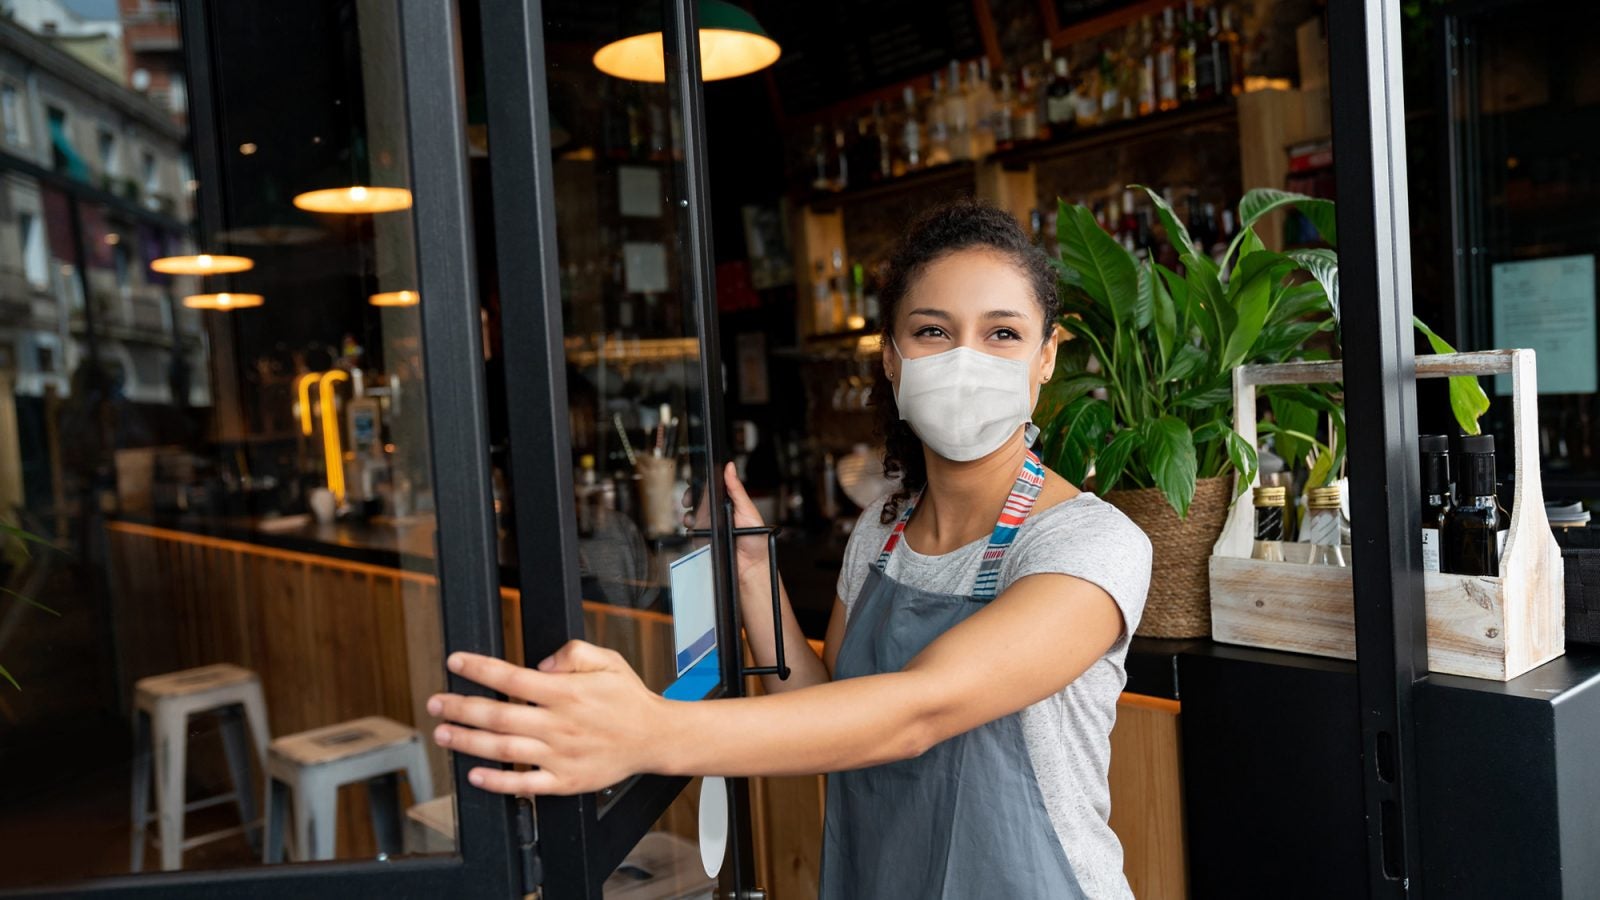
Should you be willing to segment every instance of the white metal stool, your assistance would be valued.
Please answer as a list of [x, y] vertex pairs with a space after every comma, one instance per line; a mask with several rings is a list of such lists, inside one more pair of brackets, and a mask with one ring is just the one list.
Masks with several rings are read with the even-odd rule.
[[[142, 871], [146, 836], [151, 818], [158, 820], [162, 870], [181, 869], [183, 852], [202, 844], [243, 833], [256, 847], [260, 829], [249, 763], [251, 743], [264, 770], [268, 738], [266, 708], [259, 678], [251, 670], [224, 663], [140, 679], [135, 686], [131, 867], [134, 872]], [[194, 802], [185, 802], [188, 722], [190, 717], [213, 712], [222, 719], [221, 733], [234, 791]], [[184, 838], [185, 813], [231, 801], [237, 802], [241, 825]], [[155, 814], [150, 809], [152, 761], [157, 792]]]
[[296, 861], [333, 859], [335, 852], [338, 788], [362, 780], [368, 784], [372, 822], [380, 851], [395, 855], [402, 851], [402, 823], [397, 774], [405, 772], [415, 802], [425, 802], [434, 796], [426, 749], [417, 730], [381, 716], [372, 716], [282, 737], [272, 741], [267, 754], [266, 820], [263, 859], [269, 864], [283, 861], [287, 806], [292, 796], [294, 815], [294, 854]]

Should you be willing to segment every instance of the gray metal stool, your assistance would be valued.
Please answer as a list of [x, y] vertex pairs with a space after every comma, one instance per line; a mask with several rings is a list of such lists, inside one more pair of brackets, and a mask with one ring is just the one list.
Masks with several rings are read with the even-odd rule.
[[[264, 770], [269, 728], [260, 680], [251, 670], [229, 664], [213, 665], [140, 679], [135, 686], [134, 743], [132, 790], [131, 870], [138, 873], [143, 867], [145, 844], [150, 819], [157, 818], [162, 870], [181, 869], [182, 853], [199, 845], [243, 833], [254, 847], [258, 846], [260, 821], [257, 815], [249, 759], [251, 743]], [[188, 726], [191, 716], [215, 712], [222, 721], [222, 737], [234, 791], [191, 803], [185, 800]], [[185, 813], [233, 800], [237, 803], [241, 825], [184, 838]], [[155, 813], [149, 809], [152, 768], [157, 789]]]
[[368, 786], [373, 827], [380, 851], [393, 855], [402, 851], [402, 823], [397, 774], [405, 772], [415, 802], [422, 803], [433, 798], [433, 788], [425, 746], [417, 730], [384, 717], [372, 716], [274, 739], [267, 753], [266, 828], [263, 857], [265, 863], [281, 862], [284, 854], [284, 833], [291, 794], [294, 814], [294, 857], [297, 861], [334, 859], [338, 790], [342, 786], [364, 780]]

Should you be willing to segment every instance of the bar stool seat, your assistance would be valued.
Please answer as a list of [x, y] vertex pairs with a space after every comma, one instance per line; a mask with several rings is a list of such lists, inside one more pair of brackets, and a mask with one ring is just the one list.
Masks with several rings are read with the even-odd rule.
[[370, 812], [378, 845], [383, 854], [399, 854], [402, 849], [402, 819], [398, 789], [398, 773], [405, 772], [415, 802], [424, 802], [434, 798], [425, 745], [416, 729], [380, 716], [371, 716], [278, 738], [271, 743], [267, 753], [266, 834], [262, 859], [269, 864], [283, 861], [284, 835], [291, 798], [294, 817], [293, 853], [296, 861], [333, 859], [335, 852], [338, 788], [364, 780], [369, 788]]
[[[151, 818], [157, 819], [162, 870], [181, 869], [182, 853], [197, 846], [243, 833], [254, 847], [258, 847], [260, 820], [257, 813], [249, 760], [253, 743], [255, 756], [264, 769], [268, 738], [266, 709], [259, 677], [252, 671], [233, 664], [222, 663], [140, 679], [135, 685], [134, 742], [132, 790], [131, 870], [137, 872], [143, 869], [146, 836]], [[186, 803], [187, 745], [190, 717], [209, 713], [218, 714], [222, 724], [221, 733], [233, 788], [232, 792]], [[185, 813], [234, 800], [239, 810], [240, 825], [186, 838], [184, 832]], [[152, 767], [156, 786], [156, 811], [149, 810]]]

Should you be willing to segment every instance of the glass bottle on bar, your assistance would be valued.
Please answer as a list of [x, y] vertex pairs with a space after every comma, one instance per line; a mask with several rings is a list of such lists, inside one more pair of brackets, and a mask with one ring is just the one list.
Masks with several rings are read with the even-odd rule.
[[968, 119], [975, 136], [974, 147], [974, 158], [981, 158], [994, 152], [995, 146], [994, 122], [995, 108], [995, 96], [991, 82], [991, 72], [988, 57], [968, 63]]
[[1462, 438], [1460, 444], [1461, 453], [1455, 502], [1445, 516], [1442, 536], [1444, 549], [1442, 563], [1445, 572], [1463, 575], [1494, 576], [1499, 574], [1500, 518], [1496, 494], [1496, 476], [1493, 435], [1475, 435]]
[[1198, 30], [1193, 0], [1186, 0], [1184, 18], [1180, 26], [1180, 32], [1176, 54], [1178, 92], [1179, 102], [1183, 104], [1193, 103], [1197, 98], [1198, 82], [1197, 76]]
[[1164, 10], [1160, 35], [1154, 51], [1157, 101], [1157, 110], [1166, 111], [1178, 108], [1177, 49], [1174, 16], [1174, 10], [1170, 7]]
[[955, 160], [969, 160], [974, 157], [971, 121], [968, 115], [968, 105], [960, 75], [961, 68], [958, 61], [952, 60], [949, 64], [944, 101], [944, 113], [951, 155]]
[[1140, 20], [1140, 35], [1137, 95], [1137, 110], [1139, 116], [1147, 116], [1157, 110], [1156, 44], [1153, 19], [1147, 14]]
[[1287, 489], [1281, 486], [1265, 486], [1253, 488], [1253, 504], [1255, 511], [1255, 538], [1252, 553], [1252, 559], [1282, 562], [1285, 558], [1283, 553], [1284, 523]]
[[1014, 125], [1016, 142], [1027, 143], [1039, 140], [1042, 134], [1039, 111], [1039, 91], [1031, 68], [1025, 66], [1019, 73], [1020, 85], [1016, 102], [1016, 113]]
[[882, 101], [873, 104], [873, 127], [878, 154], [876, 164], [879, 180], [888, 179], [894, 175], [894, 144], [890, 135], [889, 124], [884, 114]]
[[1225, 58], [1226, 80], [1218, 85], [1219, 94], [1228, 93], [1239, 95], [1242, 91], [1244, 66], [1242, 45], [1239, 33], [1235, 28], [1233, 11], [1231, 7], [1222, 10], [1219, 38], [1220, 47], [1219, 53]]
[[1006, 150], [1014, 146], [1016, 135], [1015, 99], [1010, 72], [1001, 72], [999, 76], [1000, 89], [995, 108], [995, 116], [994, 137], [996, 150]]
[[933, 89], [931, 95], [927, 97], [924, 106], [927, 118], [926, 129], [926, 145], [924, 153], [924, 163], [928, 166], [937, 166], [950, 163], [953, 157], [950, 147], [949, 133], [941, 74], [935, 71], [932, 78]]
[[1197, 84], [1196, 99], [1203, 102], [1213, 100], [1226, 91], [1226, 48], [1220, 39], [1219, 13], [1215, 6], [1206, 8], [1204, 24], [1196, 23], [1197, 38], [1199, 42], [1196, 60], [1196, 74]]
[[903, 88], [902, 95], [904, 107], [900, 130], [901, 135], [900, 152], [895, 160], [893, 174], [898, 176], [923, 167], [922, 126], [917, 107], [915, 89], [909, 85]]
[[1056, 56], [1053, 63], [1054, 70], [1046, 90], [1046, 117], [1053, 136], [1060, 137], [1068, 133], [1074, 126], [1075, 111], [1073, 97], [1073, 87], [1069, 71], [1068, 61], [1065, 56]]
[[1425, 572], [1442, 572], [1442, 531], [1451, 503], [1449, 455], [1449, 441], [1446, 435], [1423, 435], [1419, 438], [1422, 497], [1422, 550], [1423, 568]]
[[1308, 530], [1311, 546], [1310, 564], [1344, 567], [1346, 563], [1342, 550], [1342, 489], [1335, 485], [1311, 489], [1308, 500]]

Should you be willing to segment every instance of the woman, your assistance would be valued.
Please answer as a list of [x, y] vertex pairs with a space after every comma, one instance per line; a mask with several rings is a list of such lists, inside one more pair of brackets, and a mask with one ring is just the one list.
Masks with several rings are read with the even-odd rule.
[[[874, 390], [886, 437], [886, 468], [903, 486], [864, 511], [848, 545], [822, 658], [809, 651], [784, 596], [784, 637], [793, 672], [788, 681], [766, 680], [767, 696], [681, 704], [651, 693], [616, 653], [574, 641], [531, 670], [467, 653], [450, 657], [451, 670], [534, 706], [444, 694], [429, 700], [440, 745], [488, 759], [536, 765], [535, 771], [474, 769], [471, 783], [502, 794], [580, 793], [612, 785], [635, 773], [743, 776], [829, 773], [821, 892], [824, 897], [1128, 897], [1120, 845], [1107, 823], [1109, 742], [1129, 636], [1138, 624], [1150, 575], [1150, 546], [1142, 532], [1111, 506], [1042, 467], [1031, 450], [1031, 412], [1055, 365], [1057, 300], [1053, 269], [1008, 214], [964, 201], [931, 212], [914, 225], [895, 254], [882, 296], [884, 380]], [[762, 665], [774, 657], [765, 543], [742, 540], [737, 561], [748, 644]], [[725, 476], [737, 526], [760, 524], [760, 517], [730, 468]]]

